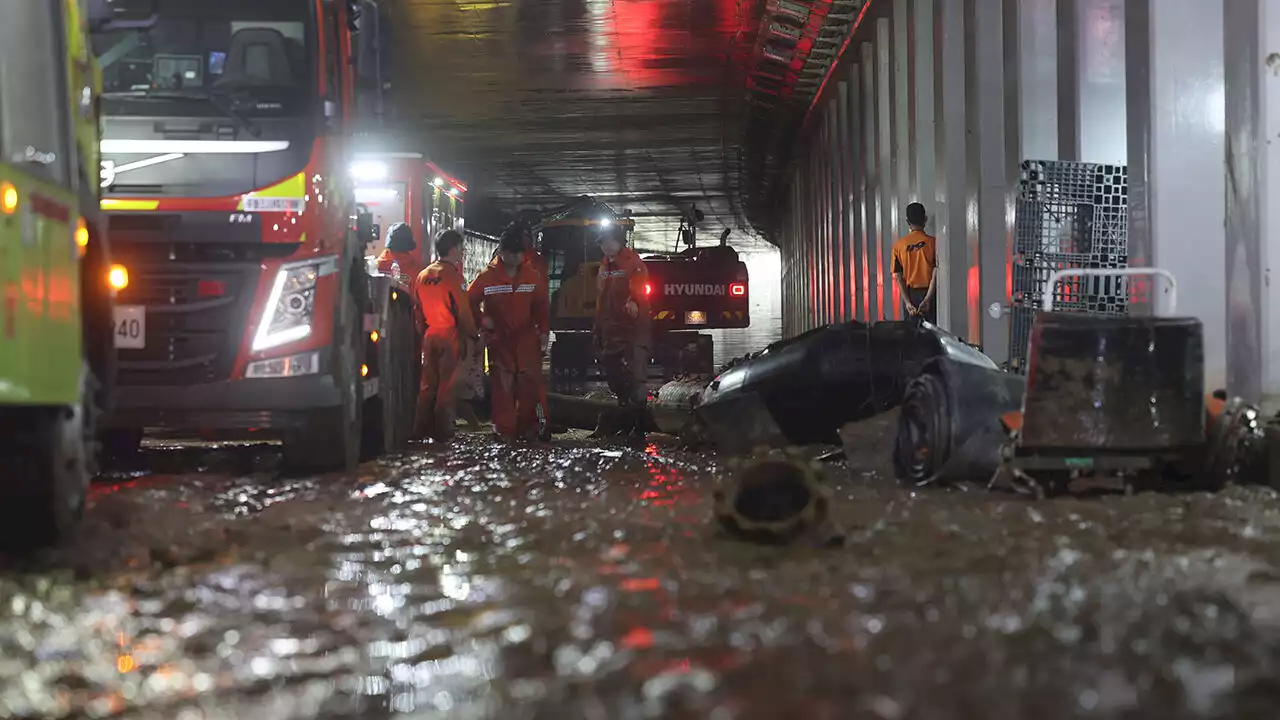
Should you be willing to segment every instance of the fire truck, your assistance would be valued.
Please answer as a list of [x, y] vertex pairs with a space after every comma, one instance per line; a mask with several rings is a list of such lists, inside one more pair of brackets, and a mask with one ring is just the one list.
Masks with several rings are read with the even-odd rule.
[[355, 200], [360, 207], [366, 209], [372, 218], [374, 235], [364, 249], [366, 256], [375, 256], [382, 251], [381, 239], [388, 227], [397, 222], [405, 222], [413, 228], [421, 256], [417, 259], [424, 267], [435, 259], [432, 242], [445, 229], [464, 230], [463, 199], [468, 187], [419, 153], [411, 152], [372, 151], [356, 153], [350, 170], [355, 182]]
[[98, 73], [89, 49], [87, 21], [93, 18], [79, 0], [7, 3], [0, 29], [0, 121], [0, 286], [0, 477], [0, 537], [7, 549], [33, 550], [56, 542], [78, 523], [97, 458], [95, 432], [99, 415], [109, 401], [115, 356], [110, 343], [113, 289], [128, 282], [122, 268], [113, 270], [98, 219]]
[[[650, 275], [648, 287], [653, 327], [653, 347], [649, 373], [652, 380], [668, 381], [679, 376], [710, 376], [714, 374], [713, 338], [703, 330], [749, 327], [749, 271], [737, 252], [727, 244], [728, 231], [722, 235], [718, 246], [700, 247], [684, 222], [680, 230], [686, 249], [669, 253], [640, 252]], [[580, 389], [581, 383], [599, 380], [600, 372], [595, 361], [591, 332], [596, 308], [596, 281], [603, 254], [594, 240], [602, 225], [616, 224], [632, 235], [634, 219], [619, 214], [603, 202], [585, 196], [570, 204], [545, 214], [539, 226], [542, 252], [547, 257], [551, 300], [551, 329], [555, 337], [550, 350], [552, 385], [559, 393]]]
[[120, 374], [107, 440], [116, 454], [136, 449], [145, 428], [222, 432], [256, 430], [281, 436], [287, 468], [305, 470], [353, 469], [361, 458], [403, 447], [411, 427], [415, 394], [413, 297], [396, 279], [368, 272], [365, 245], [375, 236], [371, 214], [357, 210], [351, 171], [353, 137], [378, 131], [385, 77], [377, 4], [362, 0], [112, 0], [113, 23], [92, 38], [103, 75], [102, 205], [115, 254], [132, 278], [114, 308]]

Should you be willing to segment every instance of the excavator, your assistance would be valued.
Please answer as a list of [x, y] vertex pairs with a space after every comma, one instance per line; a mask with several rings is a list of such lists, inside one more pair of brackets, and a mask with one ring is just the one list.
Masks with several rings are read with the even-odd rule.
[[[650, 281], [646, 291], [649, 295], [655, 337], [649, 376], [659, 384], [680, 377], [696, 376], [709, 377], [714, 374], [713, 339], [705, 330], [748, 327], [750, 323], [749, 302], [749, 277], [746, 265], [727, 241], [730, 230], [722, 233], [719, 245], [706, 247], [696, 245], [695, 212], [685, 212], [678, 238], [686, 247], [674, 253], [653, 253], [638, 249], [649, 271]], [[583, 196], [568, 205], [543, 214], [540, 224], [541, 250], [547, 261], [551, 299], [551, 329], [555, 337], [550, 349], [552, 388], [554, 392], [573, 392], [602, 376], [595, 362], [591, 333], [596, 307], [596, 281], [602, 254], [594, 239], [601, 226], [615, 224], [627, 230], [629, 245], [634, 235], [635, 219], [590, 196]]]

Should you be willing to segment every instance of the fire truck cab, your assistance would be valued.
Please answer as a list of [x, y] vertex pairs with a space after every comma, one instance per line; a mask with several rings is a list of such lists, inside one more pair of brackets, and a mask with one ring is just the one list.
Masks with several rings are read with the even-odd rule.
[[118, 453], [131, 451], [146, 428], [224, 432], [258, 430], [283, 437], [285, 465], [300, 470], [353, 469], [361, 458], [404, 446], [411, 426], [416, 384], [406, 344], [415, 339], [411, 296], [391, 279], [366, 272], [365, 247], [375, 237], [371, 215], [357, 209], [351, 175], [353, 136], [380, 128], [385, 81], [377, 4], [362, 0], [113, 0], [114, 22], [92, 38], [103, 72], [102, 206], [115, 252], [132, 277], [116, 308], [119, 379], [108, 444]]

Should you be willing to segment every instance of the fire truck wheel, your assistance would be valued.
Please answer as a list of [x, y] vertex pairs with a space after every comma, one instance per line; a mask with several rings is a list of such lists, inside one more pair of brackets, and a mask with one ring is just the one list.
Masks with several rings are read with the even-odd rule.
[[338, 471], [353, 472], [361, 460], [363, 417], [363, 385], [361, 372], [363, 341], [362, 316], [349, 294], [346, 303], [352, 307], [343, 308], [335, 337], [347, 337], [347, 342], [335, 347], [334, 380], [341, 394], [340, 405], [311, 413], [304, 427], [287, 435], [284, 441], [281, 468], [288, 473], [300, 473]]
[[81, 405], [69, 407], [48, 407], [34, 408], [5, 433], [5, 447], [0, 453], [0, 473], [14, 481], [6, 489], [0, 512], [5, 516], [0, 522], [0, 546], [12, 551], [29, 552], [56, 545], [75, 529], [82, 517], [90, 479], [96, 471], [96, 453], [95, 430], [100, 413], [96, 400], [98, 384], [86, 362], [81, 381]]

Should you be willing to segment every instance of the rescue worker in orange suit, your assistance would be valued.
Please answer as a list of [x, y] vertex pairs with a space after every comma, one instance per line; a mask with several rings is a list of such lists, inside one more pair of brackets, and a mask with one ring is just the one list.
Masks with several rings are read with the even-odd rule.
[[377, 260], [377, 267], [380, 272], [390, 274], [397, 264], [401, 273], [412, 282], [421, 274], [422, 267], [417, 257], [417, 246], [412, 228], [407, 224], [402, 222], [393, 224], [387, 231], [385, 248]]
[[545, 395], [541, 358], [548, 337], [549, 299], [545, 280], [525, 259], [526, 246], [518, 228], [508, 228], [502, 235], [499, 243], [498, 264], [487, 267], [472, 284], [468, 292], [473, 313], [479, 318], [488, 350], [491, 372], [492, 418], [495, 431], [504, 437], [550, 439], [547, 415], [539, 403]]
[[906, 210], [906, 218], [910, 232], [895, 242], [892, 249], [893, 265], [893, 276], [899, 286], [905, 311], [909, 318], [920, 318], [932, 324], [937, 324], [936, 293], [937, 274], [936, 239], [924, 231], [928, 219], [925, 207], [918, 202], [909, 204]]
[[614, 224], [600, 228], [597, 238], [604, 256], [597, 280], [597, 302], [593, 338], [608, 383], [624, 412], [623, 423], [642, 433], [652, 422], [647, 407], [646, 379], [651, 347], [651, 315], [649, 297], [649, 276], [646, 266], [637, 253], [625, 245], [625, 230]]
[[445, 230], [435, 241], [437, 260], [422, 271], [417, 278], [415, 292], [427, 327], [423, 341], [421, 377], [414, 431], [416, 437], [444, 441], [451, 438], [455, 429], [455, 385], [459, 364], [476, 351], [478, 332], [469, 300], [464, 290], [461, 266], [463, 259], [463, 237], [456, 230]]
[[[516, 221], [509, 225], [505, 232], [519, 233], [524, 247], [524, 263], [531, 265], [544, 279], [548, 277], [548, 264], [546, 259], [536, 248], [532, 229], [524, 221]], [[496, 253], [489, 265], [494, 268], [500, 263]]]
[[[549, 296], [549, 285], [548, 264], [545, 258], [536, 248], [532, 229], [523, 221], [517, 221], [510, 224], [504, 232], [508, 232], [519, 235], [524, 248], [524, 264], [532, 267], [540, 276], [544, 292]], [[549, 417], [549, 411], [546, 382], [540, 385], [540, 392], [538, 404], [541, 417]], [[545, 359], [549, 337], [545, 335], [540, 340], [540, 362]], [[490, 263], [490, 267], [496, 267], [501, 263], [496, 252]], [[549, 327], [549, 313], [547, 323], [542, 327]]]

